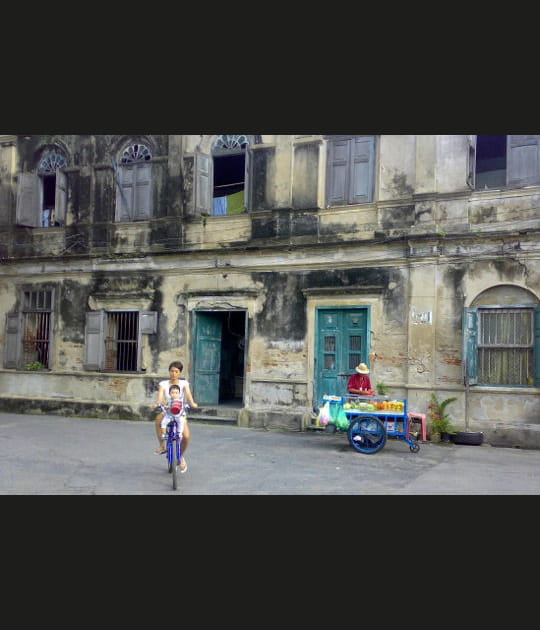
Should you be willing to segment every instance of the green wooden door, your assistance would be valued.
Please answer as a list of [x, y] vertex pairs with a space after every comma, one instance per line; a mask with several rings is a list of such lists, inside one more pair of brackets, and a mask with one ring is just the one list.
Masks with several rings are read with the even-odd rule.
[[198, 403], [215, 405], [219, 404], [220, 382], [221, 346], [222, 338], [222, 319], [209, 313], [196, 312], [195, 323], [195, 352], [194, 363], [195, 367], [194, 398]]
[[330, 308], [322, 307], [317, 309], [316, 316], [316, 344], [314, 405], [320, 404], [323, 394], [338, 395], [345, 395], [348, 376], [354, 373], [354, 369], [361, 361], [368, 364], [369, 350], [369, 308]]

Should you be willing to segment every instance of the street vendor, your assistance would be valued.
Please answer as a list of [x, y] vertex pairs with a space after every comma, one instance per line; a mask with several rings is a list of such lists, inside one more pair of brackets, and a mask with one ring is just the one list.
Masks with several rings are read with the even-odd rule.
[[361, 363], [355, 368], [356, 372], [348, 379], [347, 389], [350, 394], [367, 395], [372, 395], [373, 392], [369, 375], [369, 369], [365, 363]]

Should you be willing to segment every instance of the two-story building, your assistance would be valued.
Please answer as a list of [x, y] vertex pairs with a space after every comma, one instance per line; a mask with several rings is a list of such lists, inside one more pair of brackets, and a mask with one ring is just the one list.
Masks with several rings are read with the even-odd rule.
[[324, 393], [345, 393], [346, 378], [360, 361], [370, 365], [372, 383], [385, 382], [394, 397], [407, 398], [410, 409], [426, 414], [432, 391], [441, 399], [456, 396], [450, 412], [457, 428], [484, 432], [486, 440], [540, 449], [540, 135], [134, 135], [0, 135], [0, 314], [4, 323], [1, 331], [0, 410], [91, 417], [148, 419], [158, 380], [165, 378], [170, 361], [182, 359], [195, 398], [203, 408], [233, 408], [238, 425], [305, 430]]

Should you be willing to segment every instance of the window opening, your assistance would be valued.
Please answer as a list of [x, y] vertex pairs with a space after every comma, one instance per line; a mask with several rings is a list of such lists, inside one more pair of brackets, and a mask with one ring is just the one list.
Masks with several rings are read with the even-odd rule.
[[25, 291], [23, 294], [23, 365], [36, 362], [40, 363], [46, 368], [50, 368], [50, 336], [52, 305], [52, 291], [40, 290], [42, 291]]
[[336, 365], [336, 355], [335, 357], [337, 347], [336, 344], [336, 337], [332, 335], [333, 336], [325, 336], [324, 341], [324, 368], [328, 370], [334, 370]]
[[361, 361], [362, 341], [362, 336], [350, 335], [349, 338], [349, 370], [354, 370], [356, 366], [358, 366]]
[[528, 308], [482, 308], [477, 311], [479, 315], [478, 330], [478, 382], [483, 384], [525, 386], [534, 384], [533, 354], [534, 346], [534, 309]]
[[58, 211], [56, 204], [57, 170], [67, 167], [67, 162], [66, 158], [55, 150], [49, 150], [43, 154], [38, 166], [37, 173], [41, 180], [41, 227], [59, 226], [61, 223], [55, 215]]
[[123, 312], [125, 311], [116, 312], [112, 311], [107, 313], [105, 348], [105, 371], [133, 372], [137, 371], [137, 361], [139, 346], [139, 312]]
[[212, 214], [215, 216], [241, 213], [246, 211], [245, 202], [245, 186], [246, 152], [251, 140], [245, 135], [229, 135], [225, 134], [218, 137], [214, 145], [213, 156], [213, 207]]
[[151, 163], [152, 155], [148, 147], [142, 144], [134, 144], [123, 149], [119, 166], [112, 157], [112, 162], [117, 188], [115, 221], [123, 221], [148, 220], [152, 214], [152, 167]]
[[505, 186], [507, 178], [507, 135], [477, 135], [476, 146], [476, 189], [481, 189]]

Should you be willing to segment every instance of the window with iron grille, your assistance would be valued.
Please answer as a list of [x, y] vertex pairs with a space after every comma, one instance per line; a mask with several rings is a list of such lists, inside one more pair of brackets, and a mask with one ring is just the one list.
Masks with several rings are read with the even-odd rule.
[[142, 334], [155, 334], [157, 330], [157, 313], [152, 311], [112, 310], [99, 310], [86, 313], [85, 342], [85, 355], [84, 366], [86, 370], [113, 372], [140, 372], [142, 368]]
[[49, 368], [50, 330], [52, 303], [52, 291], [24, 291], [23, 297], [23, 365], [39, 362], [45, 368]]
[[470, 384], [501, 386], [540, 386], [540, 307], [536, 306], [524, 307], [472, 307], [464, 309], [464, 343], [463, 348], [464, 374]]
[[20, 299], [21, 306], [19, 311], [7, 314], [6, 319], [4, 351], [4, 367], [18, 369], [35, 369], [50, 368], [53, 321], [54, 290], [26, 290], [21, 292]]
[[478, 379], [480, 383], [500, 385], [533, 385], [534, 321], [534, 310], [530, 308], [481, 308], [478, 312], [479, 317], [478, 326]]
[[137, 371], [138, 342], [138, 328], [139, 312], [107, 312], [105, 347], [105, 371]]

